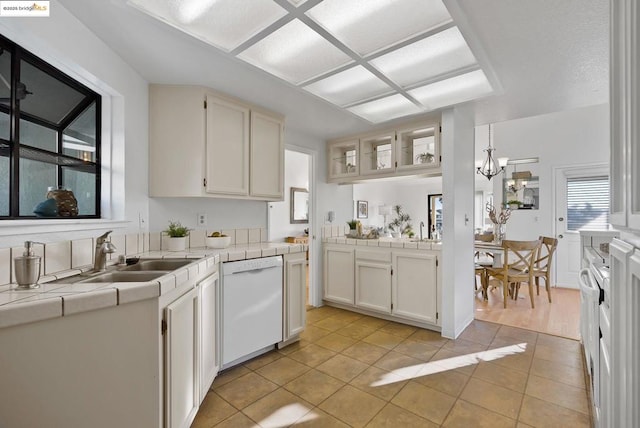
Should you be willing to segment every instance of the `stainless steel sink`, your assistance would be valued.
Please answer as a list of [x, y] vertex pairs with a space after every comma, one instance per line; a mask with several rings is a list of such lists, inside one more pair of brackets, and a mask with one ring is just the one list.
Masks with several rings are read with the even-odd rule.
[[100, 274], [76, 282], [81, 283], [101, 283], [124, 282], [147, 282], [166, 274], [168, 271], [132, 271], [134, 272], [126, 271], [113, 271]]
[[125, 267], [119, 269], [119, 271], [172, 271], [191, 263], [195, 260], [189, 259], [141, 259], [138, 263]]

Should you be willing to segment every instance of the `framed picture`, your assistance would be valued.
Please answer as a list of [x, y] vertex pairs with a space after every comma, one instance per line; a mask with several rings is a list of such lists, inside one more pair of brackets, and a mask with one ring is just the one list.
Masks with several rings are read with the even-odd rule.
[[361, 200], [357, 201], [357, 218], [360, 219], [364, 219], [368, 218], [368, 202], [366, 201], [359, 201]]

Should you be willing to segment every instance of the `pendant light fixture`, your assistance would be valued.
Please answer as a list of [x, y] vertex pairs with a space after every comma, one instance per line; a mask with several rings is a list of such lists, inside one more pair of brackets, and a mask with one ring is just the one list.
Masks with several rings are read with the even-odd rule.
[[477, 173], [483, 175], [489, 180], [500, 173], [505, 171], [506, 163], [507, 165], [508, 158], [498, 158], [497, 162], [492, 154], [495, 150], [492, 146], [491, 123], [488, 127], [489, 131], [489, 140], [488, 147], [483, 151], [487, 152], [487, 157], [484, 161], [481, 166], [477, 168]]

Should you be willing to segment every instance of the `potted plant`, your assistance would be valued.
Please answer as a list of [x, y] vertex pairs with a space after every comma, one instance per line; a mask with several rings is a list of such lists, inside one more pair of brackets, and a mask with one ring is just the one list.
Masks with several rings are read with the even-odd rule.
[[348, 221], [347, 224], [348, 224], [350, 229], [349, 236], [352, 237], [357, 237], [358, 233], [357, 228], [358, 230], [358, 226], [360, 223], [360, 221], [353, 219], [355, 220]]
[[186, 247], [186, 240], [190, 230], [186, 227], [182, 226], [180, 222], [173, 221], [169, 221], [169, 225], [165, 232], [169, 238], [167, 241], [167, 251], [184, 251]]
[[389, 229], [392, 231], [392, 235], [397, 238], [403, 235], [408, 235], [413, 233], [412, 229], [411, 220], [410, 216], [402, 211], [401, 205], [395, 205], [393, 209], [396, 215], [395, 219], [388, 225]]
[[427, 163], [433, 163], [435, 158], [433, 154], [426, 152], [419, 154], [415, 156], [416, 161], [422, 164]]
[[518, 200], [509, 200], [507, 203], [507, 204], [511, 210], [515, 210], [520, 208], [519, 207], [524, 203]]

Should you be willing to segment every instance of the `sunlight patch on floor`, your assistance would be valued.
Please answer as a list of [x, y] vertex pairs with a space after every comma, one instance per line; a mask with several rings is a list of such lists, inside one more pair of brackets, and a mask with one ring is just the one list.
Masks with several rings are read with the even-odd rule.
[[511, 355], [522, 353], [526, 351], [527, 343], [518, 344], [494, 349], [445, 359], [396, 369], [380, 377], [380, 379], [369, 385], [372, 387], [377, 387], [399, 382], [446, 371], [460, 368], [478, 363], [482, 361], [493, 361]]

